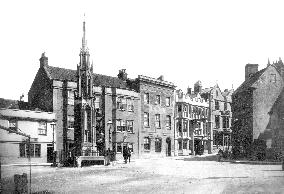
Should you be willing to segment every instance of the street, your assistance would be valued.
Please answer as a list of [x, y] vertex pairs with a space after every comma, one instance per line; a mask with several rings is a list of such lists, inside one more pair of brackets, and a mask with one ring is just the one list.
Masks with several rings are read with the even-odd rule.
[[[235, 164], [227, 162], [219, 162], [207, 160], [206, 158], [200, 158], [200, 160], [194, 160], [194, 158], [175, 157], [171, 158], [147, 159], [138, 159], [133, 162], [127, 164], [119, 163], [113, 166], [93, 166], [78, 168], [56, 168], [45, 166], [32, 166], [32, 192], [44, 193], [284, 193], [284, 171], [282, 171], [280, 165], [263, 165]], [[6, 182], [6, 190], [10, 178], [16, 173], [29, 172], [29, 167], [23, 167], [7, 166], [2, 168], [2, 180], [5, 185]]]

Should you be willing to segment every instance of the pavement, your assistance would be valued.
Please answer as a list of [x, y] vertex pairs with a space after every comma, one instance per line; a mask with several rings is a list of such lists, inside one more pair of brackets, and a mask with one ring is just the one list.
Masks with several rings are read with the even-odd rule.
[[[66, 167], [62, 168], [56, 168], [48, 166], [32, 166], [32, 193], [156, 193], [154, 194], [163, 193], [284, 193], [284, 172], [281, 168], [281, 165], [262, 165], [240, 164], [228, 162], [217, 162], [215, 154], [204, 156], [186, 156], [146, 159], [136, 159], [126, 164], [120, 161], [108, 166], [104, 166], [100, 165], [77, 168]], [[20, 174], [24, 172], [28, 174], [29, 170], [29, 166], [6, 166], [2, 168], [2, 177], [1, 181], [3, 184], [3, 193], [11, 193], [13, 186], [13, 176], [15, 173]]]

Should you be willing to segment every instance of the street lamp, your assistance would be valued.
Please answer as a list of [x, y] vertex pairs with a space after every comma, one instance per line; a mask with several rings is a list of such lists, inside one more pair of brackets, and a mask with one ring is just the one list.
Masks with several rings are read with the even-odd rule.
[[54, 135], [55, 137], [54, 131], [56, 123], [54, 121], [50, 124], [51, 126], [53, 131], [52, 135], [53, 134], [52, 144], [53, 146], [53, 159], [52, 157], [53, 161], [53, 166], [56, 166], [56, 158], [55, 143], [55, 139]]

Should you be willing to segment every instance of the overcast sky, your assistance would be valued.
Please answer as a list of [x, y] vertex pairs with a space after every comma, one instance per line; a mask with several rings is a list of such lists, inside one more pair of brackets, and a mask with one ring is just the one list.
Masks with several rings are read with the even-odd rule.
[[87, 42], [94, 65], [94, 73], [117, 76], [119, 69], [125, 68], [130, 78], [135, 78], [140, 74], [156, 78], [163, 74], [166, 81], [174, 82], [181, 89], [185, 90], [187, 86], [192, 86], [198, 80], [202, 81], [204, 87], [214, 86], [217, 82], [221, 89], [232, 88], [232, 83], [235, 89], [244, 81], [244, 68], [247, 63], [259, 63], [259, 69], [266, 67], [268, 59], [272, 62], [284, 56], [284, 3], [277, 1], [246, 0], [242, 1], [215, 0], [183, 1], [157, 1], [153, 0], [133, 1], [93, 1], [45, 1], [11, 0], [0, 2], [0, 20], [1, 24], [0, 37], [1, 68], [0, 83], [0, 98], [18, 99], [22, 93], [27, 94], [39, 67], [39, 59], [42, 53], [46, 52], [50, 65], [64, 68], [75, 69], [79, 61], [79, 53], [81, 45], [83, 15], [86, 14], [86, 30]]

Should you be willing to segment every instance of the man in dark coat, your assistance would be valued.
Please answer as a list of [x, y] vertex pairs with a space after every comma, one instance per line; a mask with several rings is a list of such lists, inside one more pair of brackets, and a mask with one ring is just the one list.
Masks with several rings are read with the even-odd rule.
[[131, 150], [128, 148], [127, 147], [128, 154], [129, 164], [130, 162], [131, 154]]
[[127, 147], [124, 147], [123, 150], [123, 154], [124, 162], [127, 163], [128, 155], [128, 151]]

